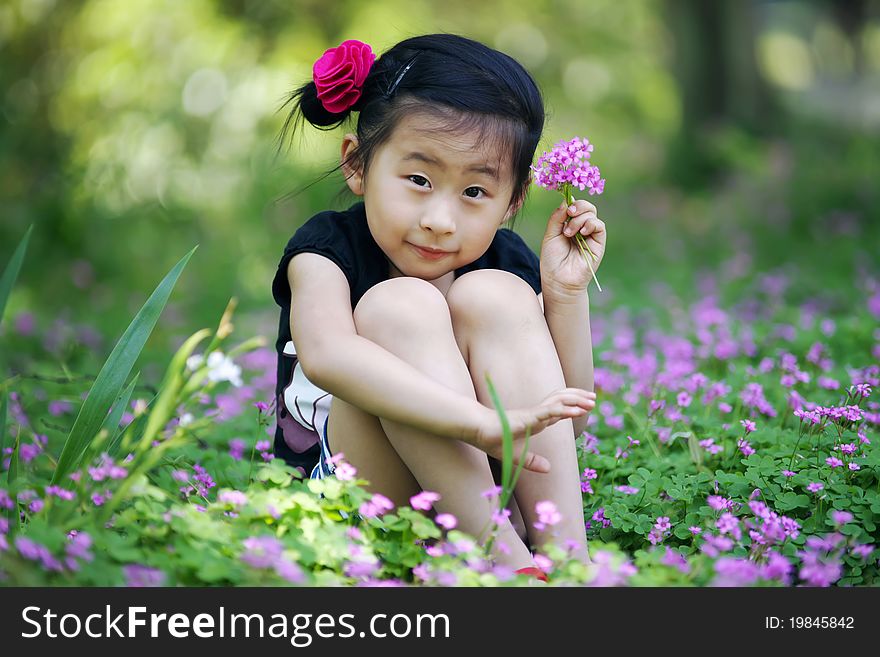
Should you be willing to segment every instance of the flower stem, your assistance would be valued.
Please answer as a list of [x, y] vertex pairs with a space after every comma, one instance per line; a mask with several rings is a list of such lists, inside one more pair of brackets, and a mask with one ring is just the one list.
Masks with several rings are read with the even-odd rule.
[[[598, 257], [590, 250], [583, 236], [578, 232], [575, 236], [575, 240], [585, 261], [590, 269], [591, 273], [600, 293], [602, 290], [587, 254], [588, 252], [593, 260], [598, 261]], [[574, 200], [571, 190], [570, 184], [565, 184], [563, 191], [566, 205], [568, 206], [573, 204]], [[566, 222], [571, 220], [567, 218]]]

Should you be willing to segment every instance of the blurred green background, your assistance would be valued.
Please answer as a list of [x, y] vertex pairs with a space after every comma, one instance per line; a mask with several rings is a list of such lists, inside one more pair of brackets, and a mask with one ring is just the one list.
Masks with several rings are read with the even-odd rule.
[[[796, 272], [795, 299], [824, 294], [831, 313], [847, 314], [876, 282], [880, 240], [880, 2], [865, 0], [764, 1], [754, 0], [533, 0], [529, 2], [248, 0], [5, 0], [0, 6], [0, 262], [3, 266], [30, 224], [36, 229], [2, 329], [6, 333], [30, 324], [46, 336], [45, 347], [62, 365], [75, 350], [95, 351], [99, 363], [164, 274], [195, 244], [199, 245], [145, 351], [145, 360], [166, 364], [172, 348], [201, 326], [215, 326], [230, 296], [239, 298], [235, 335], [240, 340], [257, 333], [274, 340], [279, 315], [269, 289], [283, 246], [299, 225], [317, 211], [348, 205], [348, 199], [333, 201], [343, 182], [338, 173], [296, 194], [337, 163], [341, 133], [308, 129], [276, 158], [276, 138], [285, 116], [278, 110], [290, 90], [309, 78], [315, 58], [348, 37], [364, 40], [380, 53], [408, 35], [433, 32], [456, 32], [499, 48], [521, 61], [542, 86], [549, 114], [542, 150], [560, 139], [586, 135], [595, 145], [593, 159], [608, 181], [604, 195], [593, 198], [609, 228], [608, 251], [599, 275], [604, 292], [591, 291], [597, 314], [655, 304], [661, 289], [693, 301], [707, 271], [725, 282], [722, 294], [735, 295], [777, 272]], [[516, 228], [536, 250], [557, 195], [534, 188]], [[144, 371], [155, 382], [162, 369]]]

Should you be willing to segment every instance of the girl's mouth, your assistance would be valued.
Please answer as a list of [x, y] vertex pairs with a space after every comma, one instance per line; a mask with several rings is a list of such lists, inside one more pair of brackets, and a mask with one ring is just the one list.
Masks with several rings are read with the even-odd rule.
[[425, 259], [435, 261], [450, 255], [450, 252], [428, 249], [409, 243], [408, 243], [418, 255]]

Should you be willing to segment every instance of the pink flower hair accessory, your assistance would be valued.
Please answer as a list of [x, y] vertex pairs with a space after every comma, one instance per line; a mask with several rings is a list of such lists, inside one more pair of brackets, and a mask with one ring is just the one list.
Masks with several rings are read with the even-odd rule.
[[326, 110], [332, 113], [342, 113], [351, 107], [360, 99], [365, 80], [375, 60], [375, 56], [370, 45], [357, 40], [346, 40], [337, 47], [326, 50], [313, 66], [313, 79], [317, 88], [317, 96]]

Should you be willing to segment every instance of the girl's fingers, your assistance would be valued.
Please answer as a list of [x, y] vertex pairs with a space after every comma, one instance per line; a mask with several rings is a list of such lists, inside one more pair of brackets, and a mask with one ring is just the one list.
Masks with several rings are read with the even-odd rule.
[[590, 217], [585, 223], [580, 232], [585, 236], [601, 233], [605, 231], [605, 223], [597, 217]]
[[[527, 470], [539, 473], [546, 473], [550, 472], [550, 463], [548, 459], [532, 452], [528, 452], [522, 461], [524, 470]], [[518, 457], [515, 457], [515, 463], [519, 463]]]
[[571, 219], [565, 226], [564, 232], [567, 236], [571, 236], [578, 232], [585, 234], [590, 234], [597, 225], [598, 219], [593, 212], [586, 212]]
[[568, 208], [568, 213], [572, 216], [578, 215], [587, 212], [597, 213], [597, 209], [595, 205], [583, 199], [577, 199]]

